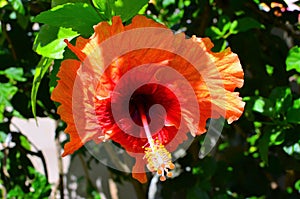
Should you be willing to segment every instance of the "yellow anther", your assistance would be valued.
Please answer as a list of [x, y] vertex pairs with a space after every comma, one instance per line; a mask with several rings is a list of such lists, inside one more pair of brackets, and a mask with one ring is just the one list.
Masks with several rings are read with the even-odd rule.
[[175, 166], [171, 161], [171, 154], [169, 153], [161, 142], [157, 140], [155, 141], [152, 140], [152, 143], [149, 143], [149, 147], [145, 147], [145, 157], [144, 157], [147, 161], [148, 162], [147, 166], [150, 171], [155, 172], [159, 175], [161, 176], [160, 179], [162, 181], [166, 180], [165, 173], [167, 177], [172, 177], [172, 173], [168, 172], [176, 167]]
[[172, 172], [168, 172], [167, 175], [167, 177], [172, 177], [173, 176]]
[[157, 172], [158, 175], [162, 175], [163, 171], [160, 169], [158, 169]]
[[165, 181], [166, 179], [166, 177], [165, 176], [161, 176], [160, 179], [160, 181]]
[[169, 169], [171, 169], [171, 170], [175, 168], [175, 165], [173, 163], [169, 163]]

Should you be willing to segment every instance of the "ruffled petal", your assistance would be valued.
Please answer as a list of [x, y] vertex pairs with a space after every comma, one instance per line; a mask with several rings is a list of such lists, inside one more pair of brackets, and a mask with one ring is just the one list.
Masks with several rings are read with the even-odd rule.
[[216, 85], [220, 85], [225, 88], [225, 91], [219, 93], [225, 94], [225, 97], [215, 98], [217, 99], [212, 99], [212, 103], [213, 103], [219, 108], [218, 112], [225, 112], [225, 115], [220, 115], [226, 118], [229, 124], [238, 119], [242, 114], [244, 109], [245, 103], [242, 99], [237, 92], [233, 92], [236, 88], [240, 88], [243, 86], [244, 80], [243, 81], [244, 75], [243, 70], [237, 55], [232, 52], [230, 48], [228, 48], [221, 52], [217, 53], [212, 52], [211, 49], [213, 45], [209, 38], [201, 39], [193, 37], [194, 41], [201, 45], [205, 44], [205, 48], [209, 54], [209, 57], [217, 68], [222, 79], [222, 83], [218, 84], [216, 79]]
[[128, 154], [134, 157], [136, 161], [135, 164], [132, 169], [132, 177], [137, 180], [141, 183], [146, 183], [147, 181], [147, 177], [145, 171], [145, 167], [146, 163], [144, 159], [143, 160], [143, 156], [134, 154], [132, 153], [130, 153]]
[[[114, 16], [112, 20], [112, 25], [105, 21], [101, 22], [93, 27], [95, 32], [90, 38], [88, 43], [84, 45], [85, 46], [81, 49], [84, 54], [88, 55], [95, 50], [96, 47], [101, 43], [112, 36], [124, 31], [124, 27], [121, 20], [120, 16]], [[117, 45], [117, 43], [115, 47], [119, 47]], [[112, 49], [114, 48], [112, 45]]]
[[244, 79], [244, 74], [239, 60], [237, 55], [232, 52], [230, 48], [226, 48], [225, 50], [221, 52], [215, 53], [211, 51], [214, 45], [209, 38], [199, 38], [193, 37], [192, 39], [200, 45], [204, 47], [205, 49], [209, 54], [210, 58], [216, 66], [222, 75], [223, 83], [225, 87], [228, 91], [234, 91], [235, 88], [240, 88], [242, 87], [244, 82], [243, 77]]
[[60, 79], [57, 85], [53, 91], [51, 97], [52, 100], [62, 104], [58, 107], [57, 113], [61, 116], [61, 119], [67, 123], [67, 127], [64, 131], [70, 135], [70, 141], [65, 145], [64, 150], [63, 156], [70, 154], [79, 149], [83, 144], [77, 132], [73, 116], [72, 107], [72, 103], [73, 85], [76, 77], [77, 71], [80, 66], [81, 62], [74, 60], [66, 60], [61, 63], [60, 69], [57, 75]]
[[73, 115], [72, 107], [73, 99], [73, 91], [74, 83], [77, 75], [77, 71], [82, 63], [76, 60], [66, 60], [61, 63], [60, 69], [57, 75], [60, 79], [57, 85], [53, 91], [51, 97], [52, 100], [60, 103], [61, 105], [58, 107], [57, 112], [61, 117], [61, 119], [67, 123], [67, 127], [64, 131], [69, 134], [70, 140], [64, 147], [64, 153], [61, 155], [64, 156], [73, 153], [80, 148], [89, 140], [96, 139], [98, 135], [94, 132], [87, 132], [79, 135], [75, 122]]
[[148, 27], [146, 28], [151, 27], [164, 28], [168, 28], [165, 25], [161, 24], [158, 23], [146, 17], [141, 15], [139, 15], [135, 16], [132, 20], [131, 24], [130, 24], [124, 28], [126, 29], [124, 30], [129, 30], [139, 28]]

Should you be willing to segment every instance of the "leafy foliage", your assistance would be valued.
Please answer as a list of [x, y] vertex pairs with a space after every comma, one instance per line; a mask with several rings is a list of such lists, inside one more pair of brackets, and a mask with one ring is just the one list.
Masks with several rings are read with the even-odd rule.
[[[93, 7], [89, 4], [85, 3], [68, 3], [66, 4], [59, 5], [55, 7], [48, 11], [43, 12], [34, 18], [33, 22], [37, 22], [47, 24], [51, 26], [59, 27], [70, 28], [75, 31], [84, 36], [90, 36], [94, 30], [91, 28], [102, 20], [101, 14], [96, 12]], [[40, 32], [44, 37], [51, 41], [54, 40], [50, 37], [56, 33], [50, 33], [50, 35], [43, 35], [45, 34]], [[76, 15], [73, 14], [76, 13]]]
[[296, 46], [291, 49], [290, 48], [289, 54], [286, 60], [287, 70], [288, 71], [294, 69], [298, 72], [300, 73], [300, 48], [297, 46]]

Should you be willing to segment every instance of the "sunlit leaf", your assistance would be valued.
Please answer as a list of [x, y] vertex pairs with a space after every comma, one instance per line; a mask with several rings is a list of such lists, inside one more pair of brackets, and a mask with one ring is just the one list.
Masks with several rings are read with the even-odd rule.
[[162, 2], [162, 6], [165, 8], [170, 5], [175, 4], [175, 0], [163, 0]]
[[274, 129], [273, 128], [272, 133], [270, 137], [270, 145], [279, 145], [283, 143], [285, 139], [284, 137], [284, 133], [283, 133], [279, 130]]
[[215, 39], [219, 39], [221, 38], [223, 34], [219, 28], [215, 26], [210, 26], [206, 31], [206, 35], [210, 36], [210, 38]]
[[289, 52], [288, 56], [286, 60], [286, 70], [289, 71], [294, 69], [298, 72], [300, 72], [300, 47], [296, 46], [292, 48], [291, 48]]
[[273, 89], [269, 97], [270, 100], [274, 103], [275, 103], [275, 108], [276, 112], [281, 113], [286, 112], [288, 108], [290, 108], [292, 105], [292, 96], [291, 89], [286, 87], [278, 87], [274, 89]]
[[7, 193], [7, 197], [10, 198], [21, 198], [25, 196], [25, 194], [22, 189], [21, 189], [19, 185], [16, 186], [12, 188], [14, 189], [12, 189]]
[[249, 142], [251, 146], [252, 145], [253, 146], [259, 138], [259, 135], [257, 134], [252, 135], [251, 137], [247, 138], [247, 142]]
[[5, 71], [0, 71], [0, 75], [5, 75], [8, 79], [17, 81], [22, 82], [26, 81], [26, 78], [23, 77], [23, 68], [19, 68], [11, 67], [4, 70]]
[[32, 149], [31, 148], [30, 142], [29, 142], [25, 136], [21, 135], [20, 138], [20, 142], [23, 147], [28, 150]]
[[8, 4], [9, 3], [5, 0], [0, 0], [0, 8], [2, 8]]
[[4, 143], [6, 139], [7, 135], [5, 132], [1, 131], [0, 132], [0, 143]]
[[90, 1], [88, 0], [51, 0], [51, 7], [56, 7], [56, 6], [68, 3], [90, 3]]
[[18, 13], [23, 15], [25, 14], [25, 10], [23, 6], [23, 4], [21, 0], [8, 0], [11, 4], [14, 10], [18, 12]]
[[49, 77], [50, 78], [49, 85], [50, 93], [52, 93], [53, 89], [56, 87], [58, 78], [57, 75], [58, 72], [60, 67], [61, 61], [59, 60], [55, 60], [54, 64]]
[[18, 88], [10, 83], [0, 83], [0, 122], [2, 122], [4, 118], [3, 112], [4, 113], [6, 107], [11, 107], [11, 105], [10, 101], [14, 95], [15, 95], [18, 90]]
[[266, 71], [269, 76], [272, 76], [274, 71], [274, 67], [270, 65], [267, 64], [266, 67]]
[[141, 9], [145, 9], [145, 5], [147, 5], [148, 1], [149, 0], [93, 0], [93, 5], [94, 3], [95, 7], [99, 9], [101, 13], [104, 12], [105, 16], [107, 19], [111, 19], [112, 16], [121, 16], [121, 17], [124, 22], [127, 21], [140, 12]]
[[299, 143], [296, 143], [290, 146], [284, 146], [283, 149], [287, 154], [292, 155], [298, 155], [299, 157], [300, 153], [300, 147]]
[[44, 57], [42, 57], [39, 63], [36, 68], [34, 77], [33, 84], [31, 92], [31, 101], [32, 111], [35, 118], [36, 116], [36, 99], [38, 91], [38, 89], [40, 85], [41, 81], [45, 74], [48, 70], [49, 68], [53, 63], [53, 59]]
[[34, 191], [35, 192], [31, 192], [30, 195], [33, 198], [45, 198], [51, 191], [51, 186], [48, 182], [47, 178], [32, 167], [29, 167], [29, 171], [31, 175], [35, 175], [34, 176], [32, 184], [32, 187]]
[[9, 83], [0, 83], [0, 104], [9, 105], [10, 105], [10, 102], [9, 101], [17, 91], [18, 89], [18, 88]]
[[66, 46], [66, 42], [65, 44], [64, 39], [66, 39], [70, 40], [75, 37], [79, 34], [73, 31], [69, 28], [64, 28], [60, 27], [60, 28], [54, 26], [44, 25], [41, 29], [34, 42], [33, 49], [39, 54], [45, 57], [56, 59], [62, 59], [63, 57], [64, 49]]
[[299, 98], [293, 101], [293, 108], [297, 109], [300, 108], [300, 98]]
[[93, 32], [93, 25], [97, 24], [104, 19], [90, 4], [84, 3], [66, 3], [68, 4], [59, 5], [51, 9], [52, 10], [45, 11], [36, 16], [33, 21], [46, 24], [53, 26], [59, 27], [70, 28], [84, 36], [90, 36]]
[[123, 21], [126, 21], [130, 19], [138, 13], [148, 2], [148, 0], [116, 0], [112, 5], [111, 3], [111, 7], [114, 13], [114, 15], [120, 15]]
[[274, 109], [272, 104], [269, 99], [264, 98], [260, 97], [261, 98], [256, 99], [252, 108], [252, 110], [263, 114], [267, 116], [272, 116], [273, 114]]
[[300, 179], [296, 181], [294, 186], [296, 190], [300, 191]]

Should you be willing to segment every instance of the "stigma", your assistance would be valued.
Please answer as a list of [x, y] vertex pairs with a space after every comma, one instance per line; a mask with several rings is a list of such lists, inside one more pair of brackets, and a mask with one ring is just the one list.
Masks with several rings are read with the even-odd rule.
[[167, 177], [172, 177], [173, 173], [169, 171], [175, 169], [175, 165], [171, 161], [172, 158], [170, 153], [159, 140], [155, 140], [155, 141], [152, 139], [148, 141], [153, 143], [149, 143], [149, 147], [145, 147], [145, 154], [144, 158], [146, 159], [148, 164], [147, 165], [148, 169], [152, 172], [156, 172], [160, 177], [159, 179], [162, 181], [165, 181]]
[[170, 153], [165, 147], [158, 139], [154, 140], [152, 137], [149, 127], [149, 126], [143, 106], [140, 105], [142, 104], [138, 104], [138, 108], [143, 126], [148, 142], [149, 146], [145, 147], [143, 147], [145, 151], [145, 155], [144, 157], [147, 161], [147, 165], [148, 169], [152, 172], [156, 172], [160, 177], [160, 181], [165, 181], [167, 177], [172, 177], [173, 173], [169, 171], [175, 168], [175, 165], [171, 162], [172, 158]]

